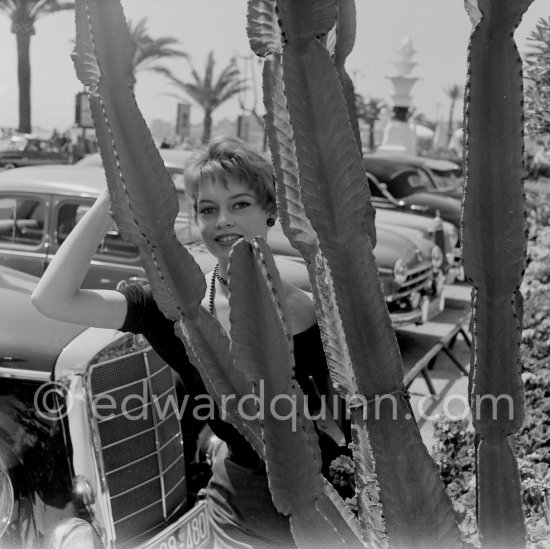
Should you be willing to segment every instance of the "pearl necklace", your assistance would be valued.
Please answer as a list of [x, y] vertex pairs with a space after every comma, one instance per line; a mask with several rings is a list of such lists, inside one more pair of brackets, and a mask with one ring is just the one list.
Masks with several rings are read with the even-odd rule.
[[228, 288], [228, 281], [222, 277], [219, 273], [219, 264], [216, 265], [213, 271], [210, 285], [209, 300], [209, 312], [214, 315], [215, 308], [214, 303], [216, 290], [215, 287], [215, 283], [216, 279], [223, 285]]

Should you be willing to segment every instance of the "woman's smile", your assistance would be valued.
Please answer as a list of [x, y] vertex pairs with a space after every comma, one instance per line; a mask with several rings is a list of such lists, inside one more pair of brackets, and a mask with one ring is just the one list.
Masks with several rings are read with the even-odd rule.
[[231, 247], [235, 242], [241, 238], [242, 238], [242, 235], [234, 233], [230, 233], [228, 234], [222, 234], [214, 238], [215, 241], [219, 244], [223, 246], [227, 246]]

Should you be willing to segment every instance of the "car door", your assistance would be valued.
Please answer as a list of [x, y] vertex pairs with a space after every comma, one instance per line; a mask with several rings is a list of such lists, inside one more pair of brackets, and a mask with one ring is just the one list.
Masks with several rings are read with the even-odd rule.
[[[112, 227], [99, 245], [82, 284], [83, 288], [115, 289], [121, 281], [146, 281], [137, 247], [123, 240], [114, 223]], [[56, 197], [53, 202], [52, 217], [54, 229], [52, 247], [52, 253], [56, 252], [72, 230], [91, 206], [95, 199], [90, 197], [80, 197], [68, 196], [66, 197]]]
[[49, 232], [49, 211], [51, 199], [48, 195], [16, 193], [7, 193], [0, 193], [0, 264], [37, 276], [41, 276], [45, 268], [51, 240]]
[[27, 166], [31, 166], [41, 164], [41, 154], [42, 148], [41, 141], [37, 139], [30, 139], [27, 144], [23, 152], [23, 157], [21, 160], [21, 165]]

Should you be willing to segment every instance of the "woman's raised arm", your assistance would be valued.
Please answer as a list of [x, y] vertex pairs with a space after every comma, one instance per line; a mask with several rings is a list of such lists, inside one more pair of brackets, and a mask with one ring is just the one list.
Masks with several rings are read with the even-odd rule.
[[110, 203], [109, 195], [106, 190], [99, 198], [71, 232], [57, 252], [33, 292], [31, 300], [37, 310], [46, 316], [63, 321], [86, 326], [118, 329], [123, 325], [127, 311], [127, 302], [122, 294], [114, 290], [81, 290], [81, 285], [98, 246], [113, 223], [109, 213]]

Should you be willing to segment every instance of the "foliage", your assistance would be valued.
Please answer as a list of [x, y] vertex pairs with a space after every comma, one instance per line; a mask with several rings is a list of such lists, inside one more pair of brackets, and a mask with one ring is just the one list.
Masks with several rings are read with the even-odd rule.
[[[62, 10], [74, 8], [74, 2], [61, 2], [57, 0], [0, 0], [0, 11], [4, 12], [12, 19], [12, 23], [15, 28], [18, 23], [26, 23], [33, 25], [40, 18], [47, 15]], [[17, 29], [12, 27], [12, 32], [16, 33]], [[30, 28], [31, 33], [34, 34], [34, 28]]]
[[381, 111], [387, 106], [383, 99], [375, 97], [370, 97], [367, 102], [362, 95], [356, 92], [355, 95], [355, 107], [357, 119], [362, 120], [368, 125], [369, 129], [368, 147], [371, 151], [375, 150], [374, 128], [376, 123], [380, 118]]
[[538, 21], [535, 29], [530, 34], [527, 39], [533, 49], [525, 55], [525, 66], [524, 73], [526, 82], [525, 91], [525, 106], [526, 130], [532, 138], [541, 137], [550, 133], [550, 114], [548, 108], [550, 101], [550, 16], [547, 20], [542, 18]]
[[173, 78], [171, 71], [163, 65], [157, 64], [160, 59], [179, 57], [188, 58], [187, 54], [173, 47], [179, 43], [179, 40], [173, 37], [152, 38], [148, 33], [146, 18], [142, 18], [134, 25], [130, 19], [128, 24], [133, 52], [132, 59], [132, 72], [135, 78], [136, 73], [140, 71], [150, 71], [160, 73]]
[[192, 99], [203, 109], [204, 113], [202, 142], [206, 143], [210, 139], [212, 123], [212, 113], [222, 104], [245, 89], [246, 85], [245, 80], [241, 79], [239, 70], [234, 59], [221, 71], [217, 78], [214, 77], [214, 69], [215, 63], [214, 52], [210, 51], [206, 63], [204, 74], [200, 75], [190, 62], [193, 82], [187, 82], [177, 78], [170, 74], [165, 73], [177, 88]]
[[462, 96], [464, 92], [463, 87], [457, 84], [455, 84], [444, 89], [445, 93], [450, 100], [449, 114], [448, 123], [448, 128], [447, 132], [448, 142], [451, 138], [453, 133], [453, 126], [454, 110], [457, 102]]
[[24, 133], [30, 133], [32, 128], [31, 123], [31, 93], [30, 38], [35, 32], [34, 24], [40, 18], [59, 11], [74, 8], [74, 2], [60, 2], [56, 0], [0, 0], [0, 11], [6, 14], [12, 21], [11, 31], [16, 35], [18, 60], [19, 109], [19, 124], [18, 131]]

